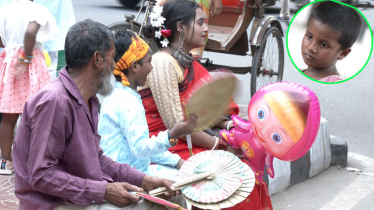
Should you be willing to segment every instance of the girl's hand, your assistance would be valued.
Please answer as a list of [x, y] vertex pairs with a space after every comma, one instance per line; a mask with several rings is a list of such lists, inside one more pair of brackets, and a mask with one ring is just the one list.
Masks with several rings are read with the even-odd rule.
[[222, 11], [222, 0], [212, 0], [210, 11], [210, 15], [213, 17], [218, 16]]
[[182, 159], [181, 158], [175, 168], [179, 170], [184, 163], [186, 161]]
[[233, 148], [229, 145], [228, 144], [226, 151], [232, 153], [236, 156], [240, 158], [241, 158], [245, 157], [243, 155], [243, 151], [239, 148], [240, 149], [235, 149]]
[[10, 71], [10, 75], [11, 74], [15, 76], [19, 76], [21, 75], [27, 71], [28, 71], [29, 67], [29, 66], [23, 64], [18, 61], [17, 62], [15, 65], [14, 71]]

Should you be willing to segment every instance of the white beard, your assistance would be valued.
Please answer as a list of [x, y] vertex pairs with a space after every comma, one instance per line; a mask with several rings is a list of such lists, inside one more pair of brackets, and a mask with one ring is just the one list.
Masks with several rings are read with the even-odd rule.
[[109, 76], [102, 77], [101, 80], [102, 81], [101, 85], [98, 89], [98, 94], [104, 97], [108, 95], [113, 91], [115, 83], [115, 78], [113, 74], [111, 72]]

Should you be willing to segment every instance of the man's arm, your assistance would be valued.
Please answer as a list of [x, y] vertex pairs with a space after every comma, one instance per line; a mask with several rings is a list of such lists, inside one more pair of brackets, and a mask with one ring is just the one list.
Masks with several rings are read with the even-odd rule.
[[102, 203], [107, 185], [106, 181], [95, 181], [74, 176], [57, 169], [56, 166], [64, 152], [65, 141], [72, 132], [72, 128], [69, 113], [66, 113], [67, 108], [61, 105], [61, 100], [56, 98], [42, 102], [37, 106], [34, 115], [30, 120], [31, 128], [31, 132], [30, 151], [28, 169], [30, 183], [34, 190], [47, 194], [55, 196], [79, 205], [86, 205], [94, 203]]
[[127, 182], [131, 184], [136, 186], [141, 187], [142, 182], [145, 175], [145, 174], [139, 171], [134, 168], [129, 168], [131, 167], [127, 164], [121, 164], [104, 155], [103, 156], [103, 151], [100, 147], [99, 155], [99, 159], [101, 168], [103, 172], [112, 178], [114, 182]]

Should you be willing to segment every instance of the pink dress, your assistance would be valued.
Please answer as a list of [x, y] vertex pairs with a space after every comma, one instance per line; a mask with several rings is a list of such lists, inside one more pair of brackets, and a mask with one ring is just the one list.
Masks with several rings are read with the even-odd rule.
[[[338, 75], [330, 75], [332, 76], [328, 76], [321, 79], [318, 81], [324, 82], [328, 82], [330, 83], [342, 81], [345, 79]], [[303, 69], [300, 71], [304, 72], [308, 69]]]
[[344, 80], [341, 76], [335, 75], [331, 75], [333, 76], [329, 76], [321, 79], [318, 81], [327, 82], [331, 82], [329, 83], [342, 81]]
[[[46, 84], [50, 82], [50, 78], [43, 52], [43, 42], [57, 38], [59, 31], [55, 20], [46, 8], [30, 1], [18, 0], [14, 0], [0, 11], [0, 36], [5, 48], [0, 55], [0, 113], [22, 113], [25, 102], [34, 94]], [[24, 35], [28, 25], [32, 21], [36, 22], [41, 26], [37, 34], [35, 46], [33, 52], [33, 58], [28, 71], [19, 76], [14, 76], [9, 73], [13, 71], [18, 58], [18, 54], [23, 51]]]

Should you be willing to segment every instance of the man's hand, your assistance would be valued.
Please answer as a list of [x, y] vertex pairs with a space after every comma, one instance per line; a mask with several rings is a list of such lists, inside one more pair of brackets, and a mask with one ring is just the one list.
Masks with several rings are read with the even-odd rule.
[[175, 168], [179, 170], [184, 163], [186, 161], [182, 159], [181, 158]]
[[169, 198], [176, 195], [177, 193], [179, 196], [180, 192], [181, 191], [175, 191], [174, 187], [172, 186], [173, 182], [169, 180], [152, 177], [146, 175], [143, 180], [142, 183], [141, 187], [148, 192], [152, 190], [156, 189], [160, 187], [165, 187], [169, 190], [162, 195], [164, 195], [168, 198]]
[[116, 183], [107, 183], [104, 199], [108, 200], [111, 203], [119, 207], [124, 207], [128, 205], [133, 203], [137, 203], [141, 198], [137, 196], [130, 193], [129, 194], [130, 191], [137, 192], [141, 192], [144, 190], [140, 188], [130, 184], [123, 182], [118, 182]]
[[212, 0], [210, 11], [210, 15], [213, 17], [218, 16], [222, 11], [222, 0]]

